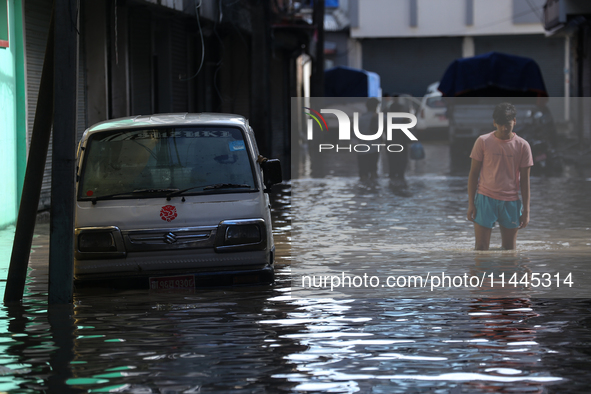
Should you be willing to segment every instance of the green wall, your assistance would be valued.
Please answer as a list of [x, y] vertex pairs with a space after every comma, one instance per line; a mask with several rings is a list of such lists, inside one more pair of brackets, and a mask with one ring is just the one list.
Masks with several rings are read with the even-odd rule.
[[16, 221], [18, 205], [24, 176], [24, 164], [26, 160], [26, 123], [25, 95], [22, 24], [22, 5], [21, 0], [8, 0], [9, 48], [0, 48], [0, 187], [0, 229]]

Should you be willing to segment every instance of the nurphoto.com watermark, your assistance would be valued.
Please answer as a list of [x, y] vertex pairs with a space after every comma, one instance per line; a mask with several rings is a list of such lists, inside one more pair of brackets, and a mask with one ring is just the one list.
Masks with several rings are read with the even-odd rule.
[[564, 273], [558, 272], [552, 273], [546, 272], [510, 273], [500, 272], [502, 273], [484, 272], [478, 275], [470, 275], [466, 273], [455, 275], [448, 274], [444, 272], [433, 273], [429, 272], [425, 275], [391, 275], [383, 278], [365, 273], [361, 275], [350, 275], [343, 272], [339, 275], [301, 275], [301, 289], [330, 289], [331, 293], [337, 289], [366, 288], [419, 288], [431, 291], [442, 288], [469, 289], [497, 288], [502, 289], [515, 288], [528, 289], [572, 288], [575, 284], [572, 273], [568, 272]]

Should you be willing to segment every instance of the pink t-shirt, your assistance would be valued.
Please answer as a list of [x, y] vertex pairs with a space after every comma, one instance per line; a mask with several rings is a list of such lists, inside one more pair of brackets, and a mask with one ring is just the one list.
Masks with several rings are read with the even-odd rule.
[[514, 134], [512, 138], [508, 140], [504, 140], [497, 138], [492, 132], [479, 136], [475, 143], [470, 156], [471, 158], [482, 162], [482, 167], [479, 178], [478, 187], [478, 193], [498, 200], [507, 201], [514, 201], [519, 199], [520, 179], [520, 168], [533, 166], [533, 161], [531, 149], [528, 143], [522, 138]]

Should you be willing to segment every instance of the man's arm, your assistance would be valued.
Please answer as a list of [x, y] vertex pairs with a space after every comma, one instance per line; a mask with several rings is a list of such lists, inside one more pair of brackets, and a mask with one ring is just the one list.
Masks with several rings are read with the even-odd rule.
[[528, 225], [529, 221], [530, 203], [530, 171], [531, 167], [521, 167], [520, 170], [520, 183], [522, 202], [523, 209], [522, 214], [520, 218], [520, 228], [524, 228]]
[[482, 166], [482, 162], [474, 159], [472, 159], [471, 167], [468, 180], [468, 189], [469, 205], [467, 215], [467, 220], [474, 221], [476, 214], [476, 210], [474, 201], [477, 189], [478, 180]]

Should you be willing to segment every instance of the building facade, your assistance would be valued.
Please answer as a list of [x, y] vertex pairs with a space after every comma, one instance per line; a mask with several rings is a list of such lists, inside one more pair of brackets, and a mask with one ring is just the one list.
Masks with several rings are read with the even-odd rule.
[[360, 56], [363, 68], [377, 73], [381, 76], [383, 92], [392, 93], [406, 93], [422, 97], [428, 85], [439, 80], [450, 63], [457, 58], [477, 55], [492, 51], [496, 51], [533, 58], [540, 65], [550, 96], [563, 96], [565, 89], [564, 62], [565, 40], [559, 37], [547, 38], [542, 25], [544, 0], [401, 0], [397, 1], [383, 0], [350, 0], [351, 37], [360, 41], [362, 49]]
[[591, 141], [591, 115], [588, 110], [591, 104], [591, 2], [584, 0], [546, 0], [544, 7], [544, 27], [548, 37], [563, 39], [568, 43], [568, 65], [565, 69], [570, 80], [570, 96], [580, 97], [572, 102], [572, 121], [575, 125], [575, 135], [582, 144], [578, 146], [588, 146]]
[[[94, 0], [79, 2], [77, 129], [79, 139], [87, 127], [102, 120], [143, 114], [185, 112], [223, 112], [240, 114], [250, 119], [262, 153], [289, 162], [289, 98], [294, 95], [296, 58], [310, 45], [310, 29], [300, 29], [284, 1], [264, 2], [255, 0], [228, 2], [215, 0]], [[38, 93], [53, 0], [26, 0], [22, 17], [25, 42], [25, 51], [27, 127], [29, 141], [36, 110]], [[45, 171], [39, 209], [47, 209], [51, 202], [51, 149], [50, 145]]]

